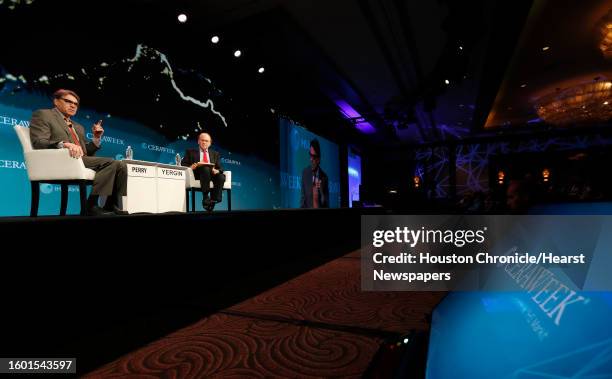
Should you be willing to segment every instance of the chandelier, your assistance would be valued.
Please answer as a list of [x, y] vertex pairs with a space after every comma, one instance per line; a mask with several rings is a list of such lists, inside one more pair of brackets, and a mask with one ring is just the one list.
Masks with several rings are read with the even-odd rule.
[[565, 124], [591, 122], [604, 122], [612, 119], [612, 81], [607, 80], [581, 84], [543, 96], [536, 101], [536, 110], [539, 117], [546, 122], [557, 125]]
[[606, 59], [612, 59], [612, 11], [610, 11], [600, 22], [601, 41], [599, 47], [603, 54]]

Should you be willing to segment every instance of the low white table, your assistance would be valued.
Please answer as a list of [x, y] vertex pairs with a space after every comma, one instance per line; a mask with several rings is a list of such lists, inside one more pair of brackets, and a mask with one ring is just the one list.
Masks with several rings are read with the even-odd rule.
[[185, 186], [187, 167], [178, 166], [146, 161], [130, 160], [124, 160], [127, 166], [127, 195], [124, 199], [123, 205], [123, 209], [129, 213], [133, 213], [146, 212], [150, 213], [177, 212], [186, 212]]

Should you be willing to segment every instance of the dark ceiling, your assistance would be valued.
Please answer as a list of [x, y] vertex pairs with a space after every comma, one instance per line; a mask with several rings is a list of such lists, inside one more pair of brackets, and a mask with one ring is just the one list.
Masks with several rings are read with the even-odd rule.
[[[481, 89], [481, 80], [499, 84], [503, 71], [486, 67], [501, 65], [505, 67], [531, 5], [531, 1], [468, 1], [344, 0], [327, 1], [233, 0], [187, 1], [174, 6], [194, 15], [190, 22], [208, 32], [204, 40], [214, 33], [224, 36], [229, 46], [242, 48], [271, 67], [256, 90], [272, 107], [301, 122], [310, 129], [331, 138], [379, 145], [432, 142], [466, 136], [480, 120], [475, 119], [476, 106], [490, 107], [497, 88], [483, 96]], [[142, 1], [146, 4], [158, 4], [154, 1]]]
[[[92, 56], [110, 51], [119, 59], [134, 56], [134, 41], [153, 46], [172, 60], [176, 67], [190, 68], [207, 76], [184, 82], [195, 91], [212, 80], [210, 91], [230, 99], [226, 106], [242, 115], [229, 121], [252, 133], [249, 138], [262, 131], [264, 138], [271, 138], [275, 130], [263, 131], [265, 119], [282, 115], [292, 118], [314, 132], [336, 141], [365, 145], [383, 146], [417, 144], [459, 139], [481, 133], [504, 77], [506, 81], [496, 103], [496, 114], [504, 120], [529, 115], [522, 107], [535, 90], [552, 83], [547, 76], [539, 76], [541, 71], [558, 73], [567, 70], [566, 63], [582, 62], [582, 57], [566, 58], [575, 52], [567, 36], [580, 23], [586, 23], [587, 10], [611, 1], [600, 0], [543, 2], [526, 0], [423, 1], [389, 0], [284, 1], [280, 0], [142, 0], [91, 2], [34, 0], [32, 7], [39, 7], [38, 19], [29, 18], [23, 9], [1, 10], [6, 30], [17, 30], [18, 40], [3, 42], [12, 57], [3, 63], [8, 71], [16, 73], [40, 70], [79, 70], [70, 54]], [[167, 133], [177, 135], [192, 132], [193, 126], [183, 126], [178, 102], [166, 109], [177, 121]], [[151, 121], [162, 116], [146, 99], [131, 98], [135, 112], [151, 108]], [[538, 58], [543, 43], [551, 45], [550, 54], [557, 63]], [[121, 90], [130, 85], [154, 86], [150, 78], [138, 83], [113, 85]], [[521, 81], [529, 81], [528, 91], [508, 90]], [[186, 24], [178, 23], [176, 17], [181, 11], [189, 15]], [[577, 23], [564, 23], [573, 12], [581, 17]], [[215, 46], [209, 42], [212, 35], [219, 35], [222, 41]], [[231, 54], [237, 47], [244, 52], [239, 60]], [[66, 17], [47, 17], [52, 10], [63, 13]], [[522, 33], [530, 11], [529, 34]], [[501, 108], [522, 109], [516, 113], [508, 113]], [[513, 57], [521, 36], [520, 54]], [[257, 68], [263, 65], [267, 71], [258, 75]], [[513, 72], [505, 73], [511, 60]], [[40, 46], [41, 35], [49, 42]], [[62, 49], [72, 53], [60, 55]], [[44, 58], [30, 59], [33, 54]], [[218, 122], [212, 114], [210, 122]]]

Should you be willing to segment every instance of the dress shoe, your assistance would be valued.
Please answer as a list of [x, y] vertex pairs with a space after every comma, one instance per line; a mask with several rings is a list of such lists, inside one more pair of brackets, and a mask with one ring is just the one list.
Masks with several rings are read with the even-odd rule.
[[98, 206], [93, 206], [89, 208], [88, 208], [86, 212], [86, 215], [91, 216], [105, 216], [114, 215], [114, 213], [112, 212], [107, 211], [102, 208]]
[[206, 209], [208, 212], [212, 212], [214, 208], [216, 203], [218, 203], [214, 200], [210, 200], [209, 204], [206, 208]]
[[111, 212], [115, 214], [116, 215], [127, 215], [130, 213], [121, 209], [117, 206], [116, 205], [112, 205], [112, 206], [108, 208], [104, 207], [105, 211]]
[[204, 197], [202, 201], [202, 202], [203, 207], [206, 211], [210, 205], [211, 201], [211, 199], [207, 197]]

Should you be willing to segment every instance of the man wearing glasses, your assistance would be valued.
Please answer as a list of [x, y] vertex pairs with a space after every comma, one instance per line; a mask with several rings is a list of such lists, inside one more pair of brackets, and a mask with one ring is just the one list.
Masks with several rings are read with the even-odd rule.
[[[96, 171], [91, 194], [88, 199], [87, 215], [128, 214], [119, 208], [121, 198], [127, 194], [127, 171], [125, 163], [104, 157], [93, 157], [100, 148], [101, 138], [104, 132], [100, 121], [92, 126], [93, 138], [91, 142], [86, 140], [84, 127], [70, 118], [76, 114], [80, 99], [76, 93], [70, 90], [60, 89], [53, 94], [53, 103], [55, 107], [51, 109], [41, 109], [33, 112], [30, 124], [30, 136], [34, 149], [68, 149], [71, 157], [77, 159], [81, 158], [86, 167]], [[100, 195], [108, 197], [104, 209], [98, 207], [98, 200]]]
[[319, 142], [316, 138], [310, 141], [310, 165], [304, 169], [302, 174], [301, 197], [301, 208], [329, 208], [329, 193], [328, 176], [320, 167], [321, 154]]
[[[198, 135], [198, 141], [199, 149], [187, 149], [184, 157], [181, 163], [184, 166], [189, 167], [193, 170], [195, 178], [200, 180], [203, 197], [203, 208], [209, 212], [212, 212], [216, 203], [222, 202], [222, 193], [225, 177], [221, 163], [221, 156], [219, 152], [211, 149], [212, 141], [210, 134], [203, 132]], [[210, 187], [210, 181], [213, 181], [213, 189], [211, 194]]]

